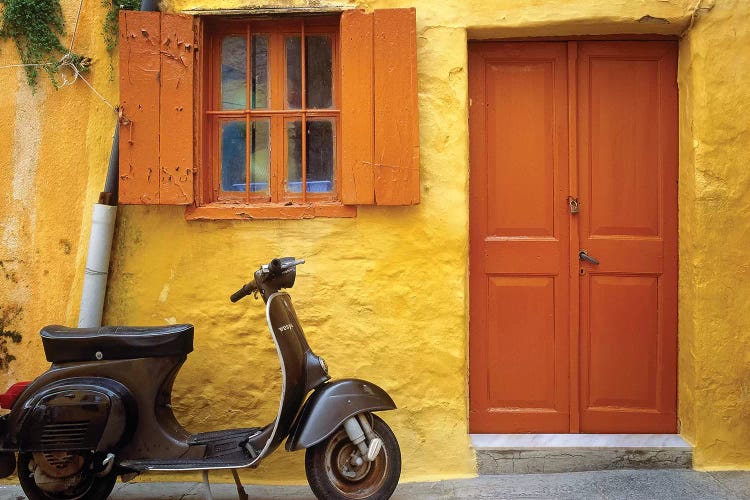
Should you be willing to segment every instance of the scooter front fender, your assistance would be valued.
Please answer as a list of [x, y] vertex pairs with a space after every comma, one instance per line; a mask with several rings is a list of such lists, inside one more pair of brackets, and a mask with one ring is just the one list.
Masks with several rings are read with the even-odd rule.
[[294, 451], [316, 445], [334, 433], [348, 418], [365, 411], [379, 411], [396, 409], [396, 405], [391, 398], [383, 389], [372, 383], [358, 379], [343, 379], [321, 385], [306, 401], [292, 427], [286, 445], [287, 451]]

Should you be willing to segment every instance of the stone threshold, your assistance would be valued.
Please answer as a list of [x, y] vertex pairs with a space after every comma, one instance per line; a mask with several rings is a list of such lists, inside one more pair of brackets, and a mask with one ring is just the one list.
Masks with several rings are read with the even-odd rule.
[[583, 472], [588, 471], [624, 469], [671, 469], [692, 467], [692, 446], [677, 434], [474, 434], [469, 436], [477, 455], [479, 474]]

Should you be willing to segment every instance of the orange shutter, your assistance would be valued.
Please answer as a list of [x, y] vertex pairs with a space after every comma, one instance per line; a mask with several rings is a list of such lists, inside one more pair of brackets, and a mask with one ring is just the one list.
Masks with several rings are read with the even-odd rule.
[[119, 20], [120, 24], [119, 52], [120, 58], [120, 107], [121, 119], [119, 161], [120, 178], [119, 185], [119, 203], [124, 204], [191, 204], [193, 200], [193, 86], [194, 38], [192, 17], [155, 12], [121, 11]]
[[342, 201], [347, 204], [408, 205], [419, 203], [419, 154], [416, 49], [416, 23], [415, 8], [375, 10], [371, 15], [360, 11], [348, 11], [341, 15], [341, 61], [342, 103], [341, 111], [342, 135]]
[[373, 162], [374, 138], [373, 86], [373, 15], [359, 10], [353, 10], [342, 13], [340, 29], [341, 49], [341, 70], [342, 92], [341, 96], [342, 178], [342, 201], [346, 204], [374, 204], [374, 177]]

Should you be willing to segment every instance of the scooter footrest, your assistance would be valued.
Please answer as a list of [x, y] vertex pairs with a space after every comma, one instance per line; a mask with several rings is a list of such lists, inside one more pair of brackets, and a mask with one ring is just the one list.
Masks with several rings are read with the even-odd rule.
[[177, 459], [167, 460], [163, 459], [141, 460], [127, 460], [120, 463], [119, 465], [124, 468], [136, 471], [176, 471], [199, 470], [222, 469], [242, 468], [250, 466], [254, 460], [248, 458], [237, 460], [210, 458], [204, 459], [193, 458], [189, 459]]
[[216, 442], [220, 442], [237, 439], [245, 439], [261, 432], [263, 428], [253, 427], [254, 428], [233, 429], [194, 434], [188, 440], [188, 445], [208, 444]]

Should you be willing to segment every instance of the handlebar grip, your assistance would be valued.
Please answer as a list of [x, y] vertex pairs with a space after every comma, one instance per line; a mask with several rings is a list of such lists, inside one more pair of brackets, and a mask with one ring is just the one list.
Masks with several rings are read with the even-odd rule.
[[254, 286], [253, 288], [249, 282], [241, 288], [230, 296], [230, 301], [234, 303], [238, 301], [253, 292]]

